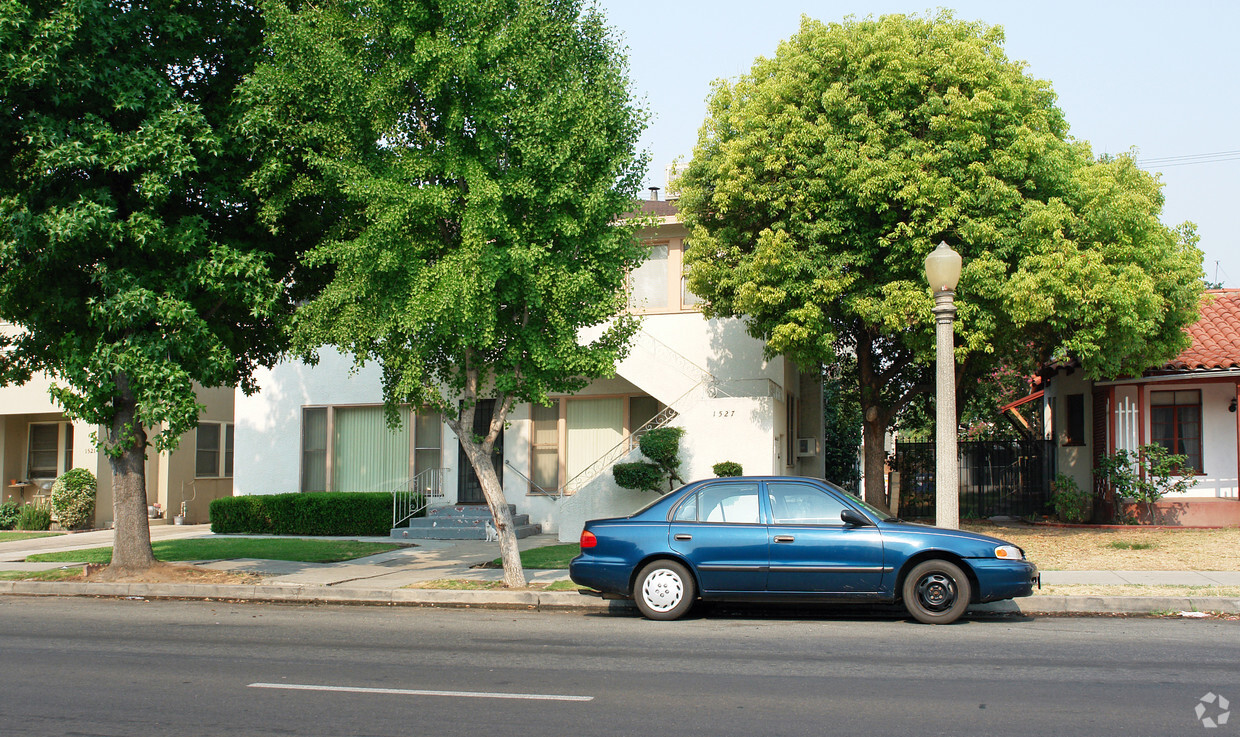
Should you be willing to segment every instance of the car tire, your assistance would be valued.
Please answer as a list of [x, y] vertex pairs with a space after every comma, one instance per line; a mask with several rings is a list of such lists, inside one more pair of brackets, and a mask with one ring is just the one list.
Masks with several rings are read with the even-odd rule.
[[969, 605], [972, 593], [969, 579], [959, 566], [946, 560], [932, 559], [921, 562], [912, 569], [905, 579], [902, 591], [903, 603], [910, 614], [920, 622], [928, 624], [947, 624], [955, 621], [963, 614]]
[[684, 615], [693, 605], [696, 596], [695, 583], [692, 575], [684, 565], [670, 560], [656, 560], [644, 566], [636, 577], [633, 594], [634, 601], [643, 615], [651, 620], [666, 621], [674, 620]]

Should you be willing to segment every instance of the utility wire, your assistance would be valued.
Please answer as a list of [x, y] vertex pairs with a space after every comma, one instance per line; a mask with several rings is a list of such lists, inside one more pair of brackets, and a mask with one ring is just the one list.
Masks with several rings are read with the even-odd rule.
[[1135, 163], [1143, 168], [1156, 167], [1160, 168], [1240, 160], [1240, 150], [1215, 152], [1199, 154], [1145, 158], [1138, 158]]

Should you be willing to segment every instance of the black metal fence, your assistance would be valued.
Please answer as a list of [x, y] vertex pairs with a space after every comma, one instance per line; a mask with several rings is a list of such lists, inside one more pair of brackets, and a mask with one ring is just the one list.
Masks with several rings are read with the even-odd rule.
[[[960, 471], [960, 518], [983, 518], [995, 516], [1022, 517], [1050, 512], [1051, 482], [1054, 476], [1054, 442], [1045, 440], [1011, 440], [1007, 441], [968, 441], [959, 443]], [[905, 518], [933, 518], [935, 514], [935, 443], [896, 443], [895, 469], [899, 474], [899, 516]]]

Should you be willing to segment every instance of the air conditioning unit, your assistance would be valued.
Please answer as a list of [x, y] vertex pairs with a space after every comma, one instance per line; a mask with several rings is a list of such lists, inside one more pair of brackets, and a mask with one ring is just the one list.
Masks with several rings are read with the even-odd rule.
[[819, 451], [819, 444], [817, 438], [798, 438], [796, 441], [796, 457], [812, 457], [818, 455]]

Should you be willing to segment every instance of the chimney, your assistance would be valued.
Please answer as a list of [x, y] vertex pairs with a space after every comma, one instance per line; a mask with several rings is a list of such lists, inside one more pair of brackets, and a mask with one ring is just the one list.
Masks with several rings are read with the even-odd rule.
[[659, 194], [660, 188], [656, 186], [652, 186], [648, 188], [650, 192], [650, 201], [659, 201]]

